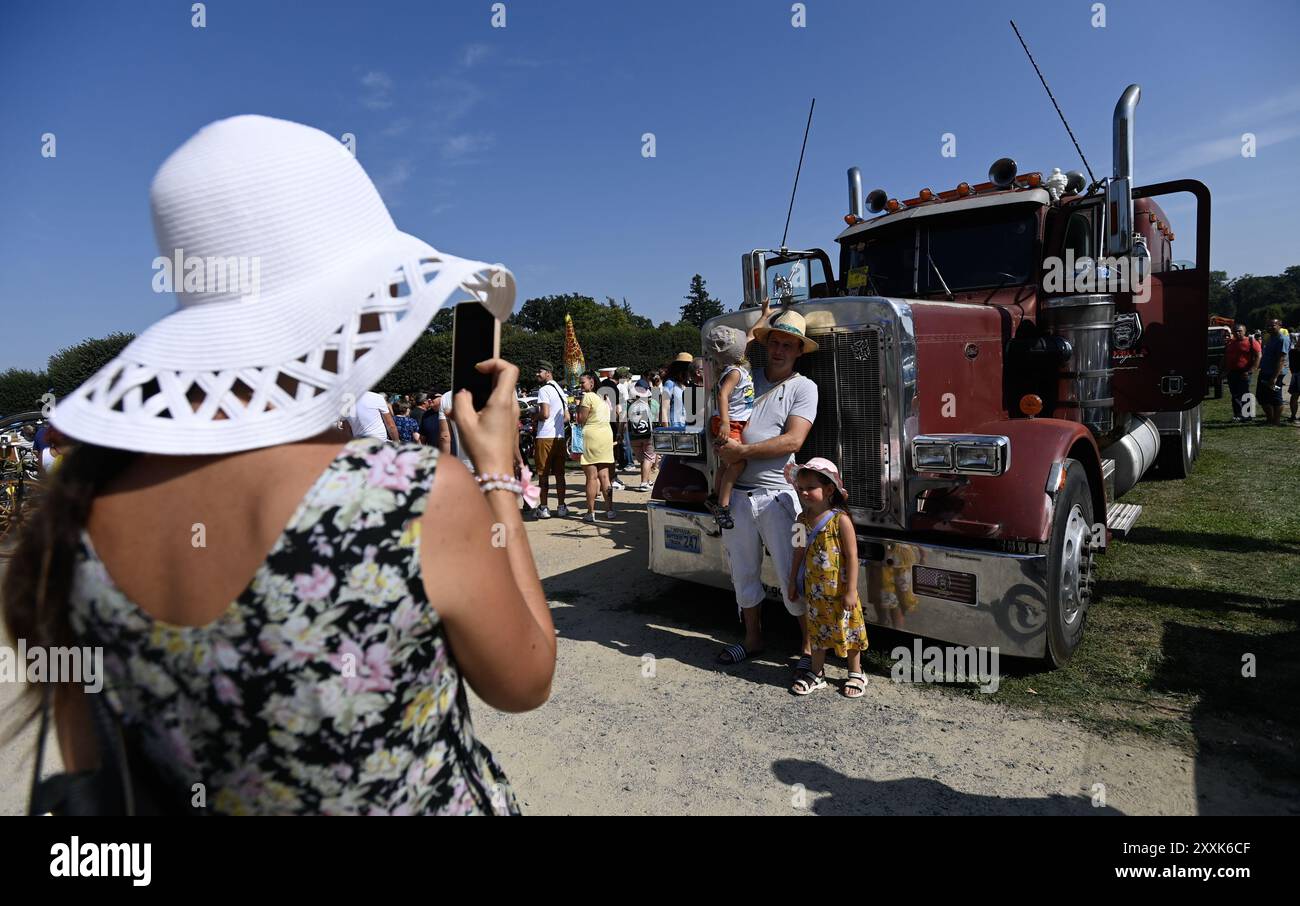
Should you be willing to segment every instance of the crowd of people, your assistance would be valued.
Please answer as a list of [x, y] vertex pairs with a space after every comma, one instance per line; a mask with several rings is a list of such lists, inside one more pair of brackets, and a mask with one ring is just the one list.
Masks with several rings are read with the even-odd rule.
[[[1236, 324], [1233, 339], [1229, 341], [1223, 353], [1222, 366], [1230, 391], [1234, 422], [1253, 423], [1258, 415], [1266, 425], [1281, 426], [1284, 409], [1284, 394], [1289, 394], [1289, 415], [1286, 420], [1292, 424], [1300, 423], [1300, 346], [1296, 343], [1300, 335], [1300, 327], [1288, 331], [1277, 318], [1269, 323], [1266, 335], [1258, 330], [1251, 336], [1243, 324]], [[1251, 377], [1255, 374], [1255, 389], [1252, 397], [1251, 390]]]

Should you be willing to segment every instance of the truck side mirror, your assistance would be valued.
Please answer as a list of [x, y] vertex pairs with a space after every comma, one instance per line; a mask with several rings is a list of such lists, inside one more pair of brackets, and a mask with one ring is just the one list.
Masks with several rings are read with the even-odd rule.
[[1144, 237], [1140, 235], [1134, 237], [1131, 259], [1131, 266], [1134, 279], [1139, 286], [1145, 283], [1150, 276], [1152, 271], [1151, 256]]
[[1117, 258], [1129, 255], [1133, 248], [1133, 204], [1131, 190], [1131, 179], [1127, 177], [1119, 177], [1108, 180], [1105, 193], [1106, 215], [1106, 227], [1105, 246], [1107, 255]]
[[743, 297], [742, 308], [761, 307], [767, 291], [766, 266], [766, 261], [764, 252], [757, 250], [742, 255], [742, 273]]

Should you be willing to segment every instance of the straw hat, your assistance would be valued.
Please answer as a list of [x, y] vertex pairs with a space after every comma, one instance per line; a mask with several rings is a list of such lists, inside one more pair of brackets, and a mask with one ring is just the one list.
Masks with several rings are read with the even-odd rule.
[[769, 335], [772, 331], [779, 331], [791, 334], [799, 338], [803, 346], [802, 353], [816, 352], [819, 347], [817, 343], [806, 336], [806, 323], [804, 317], [796, 311], [784, 311], [770, 321], [771, 326], [760, 326], [754, 328], [754, 337], [761, 343], [766, 343]]
[[833, 462], [821, 457], [814, 457], [802, 464], [792, 462], [787, 464], [784, 470], [784, 475], [788, 483], [794, 485], [799, 472], [806, 470], [818, 472], [831, 480], [839, 491], [844, 500], [848, 501], [848, 495], [843, 484], [838, 468]]
[[[57, 405], [52, 422], [76, 440], [134, 451], [168, 454], [226, 453], [306, 439], [325, 430], [391, 369], [443, 305], [476, 299], [502, 320], [512, 312], [515, 294], [514, 277], [502, 266], [451, 256], [398, 229], [368, 176], [344, 146], [326, 133], [301, 124], [259, 116], [240, 116], [212, 123], [195, 134], [163, 163], [151, 186], [152, 218], [162, 258], [183, 263], [185, 273], [174, 273], [178, 307], [145, 330], [113, 360]], [[241, 279], [220, 281], [221, 261]], [[196, 258], [206, 265], [190, 272]]]
[[681, 352], [676, 355], [674, 361], [677, 362], [694, 363], [694, 356], [688, 352]]

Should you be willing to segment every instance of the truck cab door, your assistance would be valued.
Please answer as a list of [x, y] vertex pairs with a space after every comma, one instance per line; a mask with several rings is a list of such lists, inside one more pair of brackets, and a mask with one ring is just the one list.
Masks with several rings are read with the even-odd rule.
[[1145, 234], [1150, 257], [1145, 293], [1123, 292], [1116, 294], [1116, 319], [1111, 335], [1112, 390], [1117, 410], [1124, 412], [1174, 411], [1194, 408], [1204, 398], [1206, 387], [1206, 326], [1208, 322], [1210, 274], [1210, 195], [1207, 186], [1196, 180], [1177, 180], [1133, 189], [1134, 201], [1188, 192], [1196, 199], [1196, 249], [1194, 266], [1179, 269], [1173, 264], [1172, 243], [1164, 242], [1157, 224], [1150, 223], [1140, 204], [1134, 218], [1134, 236]]

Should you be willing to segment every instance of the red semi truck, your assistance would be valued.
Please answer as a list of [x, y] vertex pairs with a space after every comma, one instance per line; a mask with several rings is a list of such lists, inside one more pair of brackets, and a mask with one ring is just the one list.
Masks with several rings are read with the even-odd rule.
[[[1141, 508], [1118, 500], [1144, 476], [1186, 477], [1199, 453], [1209, 287], [1210, 195], [1206, 185], [1190, 179], [1137, 187], [1132, 175], [1133, 123], [1141, 88], [1131, 85], [1114, 108], [1113, 174], [1090, 185], [1080, 173], [1021, 174], [1007, 157], [993, 164], [987, 182], [919, 193], [902, 202], [877, 189], [866, 198], [873, 218], [865, 219], [860, 171], [849, 169], [849, 212], [837, 240], [840, 278], [823, 250], [754, 250], [743, 256], [744, 305], [703, 325], [752, 326], [764, 296], [800, 312], [821, 348], [795, 366], [819, 387], [818, 416], [797, 460], [826, 456], [841, 468], [859, 541], [863, 598], [868, 621], [953, 644], [997, 646], [1003, 654], [1065, 663], [1082, 640], [1096, 555], [1133, 525]], [[649, 508], [650, 568], [658, 573], [719, 587], [732, 587], [720, 531], [703, 504], [717, 462], [707, 434], [707, 401], [714, 376], [707, 369], [686, 430], [657, 430], [655, 448], [666, 455]], [[1196, 201], [1195, 263], [1175, 265], [1174, 232], [1157, 199], [1186, 192]], [[882, 606], [881, 582], [900, 584], [902, 605]], [[780, 585], [767, 557], [762, 581], [776, 597]], [[764, 365], [764, 349], [750, 347], [754, 368]]]

